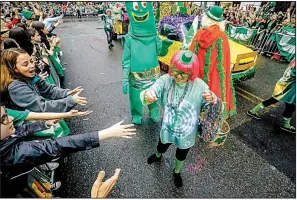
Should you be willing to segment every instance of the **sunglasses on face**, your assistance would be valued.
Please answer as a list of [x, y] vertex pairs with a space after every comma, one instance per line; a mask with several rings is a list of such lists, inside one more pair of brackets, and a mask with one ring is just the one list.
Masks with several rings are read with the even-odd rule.
[[8, 117], [5, 107], [4, 110], [5, 110], [3, 115], [1, 116], [0, 121], [1, 124], [6, 125], [9, 123]]
[[185, 79], [190, 77], [191, 75], [178, 70], [174, 70], [173, 68], [172, 73], [172, 74], [175, 78], [176, 77], [179, 75], [183, 78], [181, 79]]

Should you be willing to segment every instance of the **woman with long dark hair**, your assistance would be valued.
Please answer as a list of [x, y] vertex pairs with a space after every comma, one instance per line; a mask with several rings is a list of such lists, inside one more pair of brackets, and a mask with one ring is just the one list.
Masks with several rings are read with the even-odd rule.
[[45, 44], [48, 50], [50, 49], [50, 44], [48, 40], [46, 35], [50, 33], [49, 32], [48, 30], [42, 22], [34, 21], [33, 23], [32, 21], [31, 28], [34, 28], [39, 34], [41, 38], [41, 42]]
[[9, 38], [11, 38], [15, 40], [19, 45], [22, 49], [23, 49], [31, 56], [33, 52], [34, 47], [32, 43], [30, 38], [27, 33], [23, 28], [19, 27], [15, 27], [9, 31]]
[[5, 38], [3, 41], [3, 49], [17, 48], [21, 48], [20, 47], [17, 42], [13, 39], [9, 38]]

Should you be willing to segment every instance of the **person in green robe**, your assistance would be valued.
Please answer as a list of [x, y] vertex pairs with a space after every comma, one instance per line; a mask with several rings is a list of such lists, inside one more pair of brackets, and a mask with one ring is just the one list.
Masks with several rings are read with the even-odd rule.
[[296, 133], [296, 131], [295, 127], [291, 126], [290, 122], [294, 112], [295, 112], [296, 108], [296, 65], [295, 58], [289, 65], [287, 69], [285, 71], [281, 79], [278, 80], [271, 98], [264, 101], [256, 106], [252, 109], [247, 112], [247, 115], [255, 119], [260, 120], [261, 118], [258, 114], [259, 111], [264, 108], [277, 103], [280, 102], [284, 102], [285, 104], [285, 109], [283, 113], [283, 121], [280, 127], [283, 130], [292, 133]]

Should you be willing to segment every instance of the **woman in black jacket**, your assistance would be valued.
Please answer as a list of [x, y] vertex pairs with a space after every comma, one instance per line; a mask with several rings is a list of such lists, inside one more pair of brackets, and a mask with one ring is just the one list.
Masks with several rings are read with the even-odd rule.
[[[88, 133], [68, 136], [56, 139], [42, 140], [38, 140], [30, 138], [30, 135], [37, 131], [41, 131], [46, 129], [55, 124], [51, 121], [41, 121], [29, 124], [20, 125], [14, 129], [13, 122], [13, 117], [7, 115], [5, 108], [1, 106], [1, 136], [0, 140], [1, 148], [1, 189], [2, 192], [7, 192], [7, 194], [2, 193], [1, 197], [9, 195], [13, 195], [11, 189], [7, 191], [8, 185], [20, 176], [28, 173], [36, 166], [49, 162], [58, 157], [63, 157], [75, 152], [88, 150], [94, 148], [99, 147], [99, 142], [105, 139], [114, 137], [131, 138], [131, 136], [136, 134], [136, 129], [133, 129], [134, 124], [122, 125], [123, 121], [120, 122], [108, 128], [101, 131], [95, 131]], [[17, 192], [14, 186], [14, 192]]]

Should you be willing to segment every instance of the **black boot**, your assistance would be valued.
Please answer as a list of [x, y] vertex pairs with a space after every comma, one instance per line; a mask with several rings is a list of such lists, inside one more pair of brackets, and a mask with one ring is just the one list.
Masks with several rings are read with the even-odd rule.
[[111, 43], [110, 46], [113, 47], [115, 46]]
[[160, 161], [162, 156], [159, 157], [159, 158], [155, 155], [157, 154], [154, 154], [150, 156], [147, 161], [149, 165], [150, 164], [151, 164], [157, 161], [159, 162]]
[[183, 183], [182, 177], [181, 177], [180, 173], [175, 173], [173, 170], [174, 182], [177, 188], [178, 187], [182, 187]]

